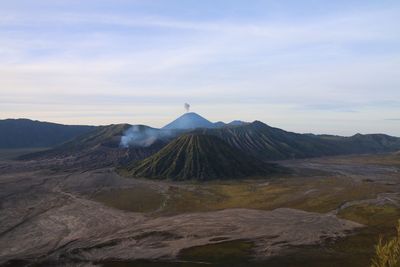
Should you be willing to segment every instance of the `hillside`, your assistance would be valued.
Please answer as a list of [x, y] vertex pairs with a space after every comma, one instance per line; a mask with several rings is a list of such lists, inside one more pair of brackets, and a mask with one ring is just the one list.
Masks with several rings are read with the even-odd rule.
[[278, 160], [294, 158], [299, 158], [312, 157], [330, 154], [332, 153], [332, 147], [324, 143], [319, 137], [288, 132], [280, 129], [271, 127], [258, 121], [248, 124], [234, 127], [227, 127], [216, 129], [202, 129], [197, 131], [205, 134], [218, 136], [230, 145], [248, 154], [261, 159], [274, 160]]
[[[149, 146], [121, 147], [121, 138], [132, 126], [128, 124], [114, 124], [116, 125], [100, 126], [96, 130], [80, 136], [68, 142], [49, 150], [30, 154], [19, 157], [23, 160], [34, 159], [64, 159], [66, 164], [83, 166], [90, 167], [99, 167], [117, 165], [145, 158], [160, 150], [167, 142], [162, 140], [154, 140]], [[145, 132], [149, 129], [154, 129], [147, 126], [137, 125], [138, 132]]]
[[135, 164], [127, 169], [130, 175], [136, 177], [143, 177], [161, 179], [167, 178], [174, 180], [187, 180], [191, 179], [200, 180], [227, 179], [259, 175], [267, 175], [277, 170], [276, 166], [259, 161], [230, 146], [218, 137], [200, 134], [187, 134], [176, 139], [170, 143], [157, 153], [142, 161]]
[[89, 132], [97, 128], [93, 126], [67, 125], [37, 121], [26, 119], [7, 119], [5, 120], [0, 120], [0, 148], [3, 149], [28, 148], [51, 147], [60, 144], [78, 136]]
[[308, 134], [301, 134], [289, 132], [276, 128], [271, 127], [259, 121], [235, 127], [226, 127], [215, 129], [205, 129], [195, 130], [197, 132], [209, 135], [214, 135], [222, 139], [230, 145], [246, 153], [258, 158], [268, 160], [277, 160], [335, 155], [354, 154], [369, 153], [390, 152], [395, 151], [400, 149], [400, 138], [379, 134], [364, 135], [358, 134], [351, 137], [344, 137], [324, 135], [323, 136]]

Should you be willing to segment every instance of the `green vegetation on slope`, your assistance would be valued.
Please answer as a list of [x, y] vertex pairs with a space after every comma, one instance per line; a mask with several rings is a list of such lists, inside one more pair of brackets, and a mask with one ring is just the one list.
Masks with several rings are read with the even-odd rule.
[[325, 135], [301, 134], [289, 132], [276, 128], [271, 127], [258, 121], [249, 124], [233, 127], [224, 127], [216, 129], [207, 129], [197, 130], [197, 132], [217, 136], [222, 139], [230, 145], [235, 147], [250, 155], [262, 159], [275, 160], [324, 156], [367, 153], [389, 152], [393, 151], [400, 150], [400, 138], [379, 134], [364, 135], [358, 134], [351, 137], [345, 137]]
[[264, 175], [272, 173], [278, 169], [275, 165], [268, 164], [257, 160], [230, 146], [217, 137], [211, 135], [193, 134], [187, 134], [176, 139], [170, 143], [157, 153], [150, 157], [134, 165], [128, 169], [129, 174], [136, 177], [143, 177], [161, 179], [186, 180], [194, 179], [199, 180], [206, 180], [243, 177], [259, 175]]

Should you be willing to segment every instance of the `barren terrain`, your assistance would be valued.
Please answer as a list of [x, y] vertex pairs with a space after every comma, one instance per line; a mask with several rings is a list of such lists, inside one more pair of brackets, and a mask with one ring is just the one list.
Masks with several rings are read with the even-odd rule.
[[[171, 262], [187, 261], [201, 265], [212, 259], [201, 251], [207, 251], [207, 246], [241, 246], [247, 242], [251, 244], [246, 260], [253, 262], [274, 261], [300, 249], [301, 253], [315, 251], [326, 246], [339, 250], [337, 245], [345, 246], [364, 233], [357, 234], [367, 229], [390, 231], [399, 216], [399, 166], [388, 160], [387, 155], [377, 156], [362, 156], [332, 157], [306, 160], [284, 161], [279, 163], [294, 170], [294, 174], [278, 177], [255, 177], [249, 180], [200, 183], [183, 183], [124, 178], [111, 168], [92, 170], [63, 170], [54, 167], [56, 163], [45, 161], [0, 161], [0, 222], [0, 263], [9, 266], [30, 265], [94, 265], [115, 266], [119, 264], [144, 260]], [[374, 243], [377, 232], [367, 234]], [[365, 259], [370, 252], [368, 248], [361, 253]], [[305, 261], [292, 266], [308, 266]]]

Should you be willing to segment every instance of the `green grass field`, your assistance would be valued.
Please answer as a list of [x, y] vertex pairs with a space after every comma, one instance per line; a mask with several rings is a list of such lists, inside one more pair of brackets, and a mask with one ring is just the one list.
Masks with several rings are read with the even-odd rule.
[[160, 208], [165, 200], [165, 196], [156, 190], [152, 189], [148, 187], [139, 186], [132, 188], [106, 191], [95, 194], [93, 197], [94, 200], [104, 203], [109, 206], [119, 209], [136, 212], [150, 212], [155, 211]]

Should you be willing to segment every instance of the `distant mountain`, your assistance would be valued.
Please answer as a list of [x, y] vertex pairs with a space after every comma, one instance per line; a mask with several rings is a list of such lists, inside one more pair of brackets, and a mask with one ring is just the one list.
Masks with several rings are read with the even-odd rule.
[[143, 177], [159, 179], [186, 180], [194, 179], [199, 180], [228, 179], [242, 177], [271, 174], [279, 169], [274, 165], [264, 163], [243, 153], [235, 148], [230, 146], [219, 138], [211, 135], [195, 134], [186, 134], [174, 140], [158, 152], [142, 161], [135, 164], [127, 169], [130, 175], [136, 177]]
[[174, 130], [179, 129], [181, 130], [186, 129], [207, 128], [214, 128], [215, 126], [214, 124], [196, 113], [192, 112], [190, 112], [184, 114], [175, 120], [168, 124], [163, 127], [162, 129], [167, 129]]
[[[239, 156], [246, 155], [252, 158], [261, 161], [279, 160], [325, 156], [353, 154], [378, 153], [400, 151], [400, 138], [390, 136], [382, 134], [375, 134], [365, 135], [359, 134], [349, 137], [327, 135], [299, 134], [272, 127], [258, 121], [250, 123], [235, 123], [236, 125], [226, 125], [218, 127], [195, 113], [187, 113], [163, 129], [152, 128], [144, 125], [137, 125], [121, 124], [97, 127], [68, 141], [56, 146], [49, 150], [22, 156], [21, 159], [55, 159], [68, 162], [72, 165], [76, 165], [88, 167], [95, 167], [123, 165], [142, 160], [156, 153], [175, 138], [187, 134], [204, 135], [214, 137], [218, 137], [220, 141], [231, 148], [230, 156], [233, 148]], [[207, 160], [216, 159], [223, 150], [221, 145], [219, 151], [201, 143], [205, 150], [201, 150], [201, 158]], [[185, 128], [179, 128], [183, 120]], [[176, 179], [187, 176], [179, 174]], [[206, 165], [211, 167], [210, 171], [214, 166], [210, 164]], [[167, 129], [172, 128], [179, 127], [176, 129]], [[219, 141], [215, 141], [216, 146]]]
[[343, 137], [326, 135], [322, 136], [306, 134], [301, 134], [289, 132], [277, 128], [271, 127], [259, 121], [236, 127], [226, 127], [215, 129], [198, 129], [196, 132], [208, 135], [214, 135], [220, 138], [232, 146], [248, 154], [260, 159], [267, 160], [276, 160], [313, 157], [333, 155], [369, 153], [388, 152], [396, 151], [400, 149], [400, 138], [380, 134], [370, 135], [357, 135], [350, 137]]
[[233, 121], [232, 121], [226, 125], [233, 126], [240, 126], [245, 125], [250, 123], [239, 120], [235, 120]]
[[225, 123], [221, 121], [215, 122], [214, 125], [213, 129], [214, 128], [226, 127], [233, 126], [241, 126], [246, 124], [250, 124], [247, 122], [246, 122], [238, 120], [235, 120], [228, 123]]
[[69, 140], [78, 136], [89, 132], [97, 128], [93, 126], [67, 125], [37, 121], [26, 119], [7, 119], [5, 120], [0, 120], [0, 148], [5, 148], [9, 149], [14, 148], [24, 148], [47, 147], [51, 147]]
[[217, 121], [219, 122], [215, 122], [214, 125], [215, 128], [222, 127], [226, 126], [227, 124], [221, 121]]
[[333, 146], [338, 151], [341, 153], [352, 154], [375, 153], [392, 152], [396, 151], [400, 149], [400, 138], [387, 135], [383, 134], [357, 134], [350, 137], [332, 136], [326, 135], [318, 136], [323, 140]]
[[244, 125], [249, 123], [247, 122], [246, 122], [238, 120], [231, 121], [230, 123], [225, 123], [221, 121], [220, 121], [213, 123], [196, 113], [192, 112], [188, 113], [186, 113], [181, 116], [165, 126], [161, 129], [170, 129], [191, 130], [200, 128], [204, 128], [208, 129], [213, 128], [217, 128], [229, 126], [239, 126]]

